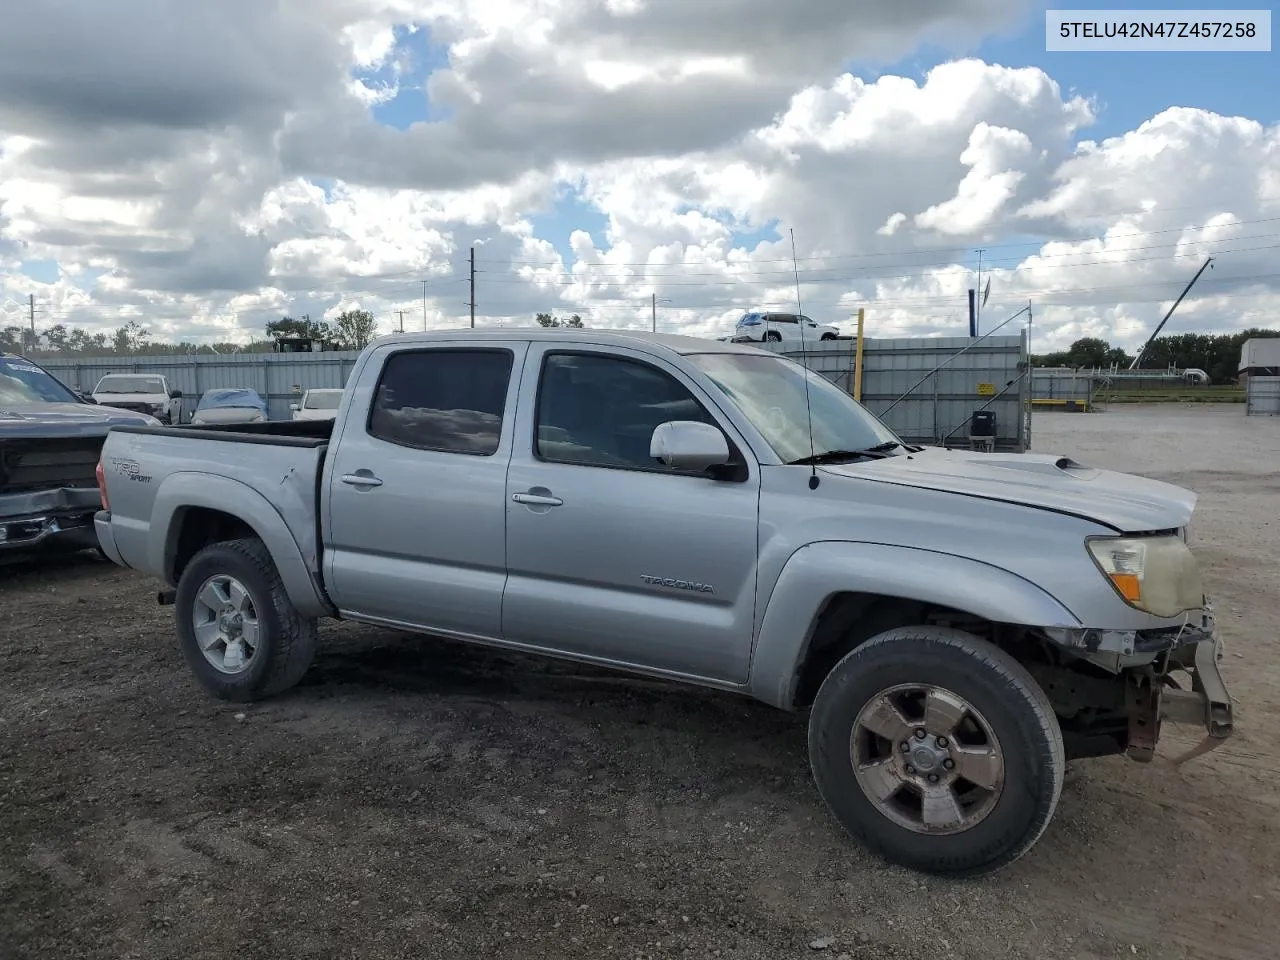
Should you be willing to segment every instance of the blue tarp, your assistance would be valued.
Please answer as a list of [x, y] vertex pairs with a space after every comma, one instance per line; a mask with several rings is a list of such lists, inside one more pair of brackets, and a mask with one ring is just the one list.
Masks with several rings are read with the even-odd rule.
[[245, 388], [222, 388], [208, 390], [202, 396], [197, 406], [197, 411], [215, 408], [242, 407], [252, 408], [260, 411], [266, 418], [268, 409], [266, 403], [256, 390]]

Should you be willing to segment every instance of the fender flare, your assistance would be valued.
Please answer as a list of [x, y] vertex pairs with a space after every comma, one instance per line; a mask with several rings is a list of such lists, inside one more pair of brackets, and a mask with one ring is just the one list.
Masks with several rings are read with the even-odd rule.
[[[190, 508], [206, 508], [234, 516], [248, 525], [268, 549], [290, 598], [300, 613], [308, 617], [331, 616], [333, 611], [318, 582], [318, 573], [314, 574], [307, 565], [304, 552], [276, 507], [254, 488], [237, 480], [217, 475], [179, 472], [170, 475], [163, 480], [153, 502], [150, 529], [164, 534], [150, 537], [148, 562], [149, 569], [161, 571], [165, 580], [171, 582], [180, 526], [177, 522], [182, 512]], [[314, 552], [318, 545], [313, 542], [309, 545]]]
[[832, 597], [840, 593], [855, 592], [897, 597], [950, 607], [993, 621], [1039, 627], [1079, 627], [1082, 622], [1061, 602], [1037, 585], [1005, 569], [969, 558], [918, 548], [865, 542], [819, 541], [801, 547], [787, 560], [765, 604], [752, 654], [747, 693], [781, 709], [793, 709], [797, 684], [818, 616]]

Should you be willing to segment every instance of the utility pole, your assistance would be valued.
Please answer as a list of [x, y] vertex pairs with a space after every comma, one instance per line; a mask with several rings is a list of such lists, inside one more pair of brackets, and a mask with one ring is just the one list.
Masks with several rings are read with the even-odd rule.
[[[34, 294], [29, 294], [29, 312], [30, 334], [31, 350], [34, 352], [37, 346], [35, 319], [35, 301]], [[23, 355], [25, 356], [25, 350]]]
[[[427, 292], [428, 280], [425, 279], [420, 281], [422, 283], [423, 293], [423, 300], [422, 304], [423, 316], [423, 331], [427, 332]], [[403, 328], [403, 319], [402, 321], [402, 330]]]
[[475, 326], [475, 309], [476, 305], [475, 286], [475, 266], [474, 245], [470, 249], [470, 298], [469, 302], [470, 310], [470, 324], [473, 329]]
[[[982, 284], [982, 257], [985, 248], [978, 248], [976, 251], [978, 255], [977, 290], [976, 295], [981, 298]], [[980, 327], [981, 300], [980, 298], [975, 313], [974, 336], [976, 336]]]
[[656, 333], [657, 320], [656, 307], [659, 302], [668, 304], [672, 302], [669, 298], [656, 298], [656, 292], [651, 295], [652, 330]]
[[396, 311], [399, 317], [399, 332], [404, 334], [404, 316], [407, 311], [401, 310]]

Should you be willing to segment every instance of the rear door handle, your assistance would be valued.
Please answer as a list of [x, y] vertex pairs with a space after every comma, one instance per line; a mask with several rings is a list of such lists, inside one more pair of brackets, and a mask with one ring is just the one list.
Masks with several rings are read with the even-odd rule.
[[554, 496], [529, 493], [514, 493], [511, 498], [514, 502], [531, 505], [559, 506], [563, 504], [563, 499]]
[[346, 474], [341, 477], [341, 482], [348, 485], [359, 486], [377, 487], [382, 485], [383, 481], [372, 474]]

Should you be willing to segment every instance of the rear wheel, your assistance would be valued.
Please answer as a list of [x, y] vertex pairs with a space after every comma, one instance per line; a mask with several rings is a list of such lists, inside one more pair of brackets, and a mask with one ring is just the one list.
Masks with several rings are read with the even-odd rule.
[[178, 638], [182, 652], [198, 682], [218, 698], [235, 701], [251, 701], [275, 695], [293, 687], [303, 677], [314, 656], [317, 629], [316, 620], [303, 617], [292, 605], [265, 544], [255, 538], [214, 543], [198, 552], [184, 570], [179, 581], [174, 604]]
[[764, 341], [780, 342], [782, 338], [780, 333], [776, 331], [767, 331], [764, 337]]
[[904, 627], [884, 632], [851, 651], [830, 672], [815, 698], [809, 725], [810, 761], [818, 788], [834, 815], [849, 832], [890, 862], [929, 872], [969, 875], [991, 872], [1018, 859], [1037, 843], [1059, 802], [1066, 759], [1058, 722], [1044, 693], [1021, 664], [992, 644], [959, 630], [931, 627]]

